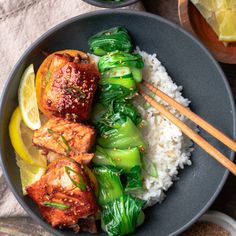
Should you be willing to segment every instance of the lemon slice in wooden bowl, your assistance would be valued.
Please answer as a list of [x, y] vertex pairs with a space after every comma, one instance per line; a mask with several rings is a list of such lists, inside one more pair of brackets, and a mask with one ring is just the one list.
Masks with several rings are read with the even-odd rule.
[[216, 33], [218, 35], [218, 39], [221, 41], [228, 42], [235, 42], [236, 40], [236, 1], [234, 0], [192, 0], [190, 1], [194, 4], [205, 19]]
[[219, 24], [219, 40], [221, 41], [228, 42], [232, 42], [236, 41], [236, 9], [235, 11], [229, 10], [225, 10], [218, 20]]

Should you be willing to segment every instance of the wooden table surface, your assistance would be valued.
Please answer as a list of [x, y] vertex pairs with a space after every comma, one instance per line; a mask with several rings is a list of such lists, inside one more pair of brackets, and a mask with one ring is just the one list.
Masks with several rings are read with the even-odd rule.
[[[0, 220], [0, 236], [52, 236], [48, 233], [37, 224], [33, 220], [29, 218], [8, 218]], [[217, 210], [225, 213], [236, 219], [236, 179], [234, 176], [230, 175], [222, 191], [210, 209]], [[177, 6], [177, 0], [142, 0], [145, 6], [147, 11], [161, 16], [179, 25]], [[222, 68], [225, 73], [230, 84], [235, 98], [236, 100], [236, 65], [221, 64]]]

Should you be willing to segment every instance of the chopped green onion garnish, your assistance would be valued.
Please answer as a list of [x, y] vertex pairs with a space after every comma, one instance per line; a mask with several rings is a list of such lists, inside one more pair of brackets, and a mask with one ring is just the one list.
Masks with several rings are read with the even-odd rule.
[[50, 202], [46, 201], [42, 203], [42, 205], [53, 208], [57, 208], [61, 210], [65, 210], [69, 208], [70, 208], [70, 206], [63, 204], [54, 202]]
[[[49, 133], [53, 136], [54, 134], [60, 136], [63, 142], [66, 146], [66, 147], [66, 151], [68, 155], [71, 150], [71, 147], [70, 147], [68, 142], [64, 136], [60, 134], [57, 133], [51, 129], [47, 129], [48, 133]], [[56, 142], [63, 148], [65, 148], [61, 143], [62, 142], [60, 142], [55, 138], [53, 137]]]
[[46, 83], [48, 83], [50, 78], [52, 74], [49, 70], [48, 70], [45, 76], [45, 78], [44, 78]]
[[[80, 190], [85, 191], [87, 190], [86, 185], [84, 181], [82, 175], [77, 172], [73, 170], [73, 169], [68, 166], [65, 166], [65, 170], [68, 176], [74, 185], [80, 189]], [[73, 172], [74, 173], [79, 177], [80, 181], [80, 182], [75, 181], [70, 175], [70, 172]]]
[[52, 134], [52, 135], [56, 133], [51, 129], [47, 128], [49, 129], [47, 129], [48, 133]]
[[79, 93], [79, 98], [86, 98], [86, 94], [77, 86], [73, 86], [69, 87], [64, 87], [64, 90], [69, 93], [72, 94], [76, 93], [75, 92]]
[[64, 136], [62, 135], [60, 135], [64, 144], [65, 144], [67, 148], [67, 149], [68, 154], [71, 150], [71, 148], [68, 143], [68, 142]]

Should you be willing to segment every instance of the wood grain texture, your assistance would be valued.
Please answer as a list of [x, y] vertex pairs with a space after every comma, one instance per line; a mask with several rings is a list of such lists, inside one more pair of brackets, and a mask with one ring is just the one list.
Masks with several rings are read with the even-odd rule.
[[179, 0], [178, 8], [179, 16], [180, 21], [182, 26], [189, 32], [190, 32], [200, 38], [203, 43], [212, 53], [217, 60], [223, 62], [223, 63], [236, 64], [236, 42], [234, 43], [229, 43], [226, 47], [220, 40], [219, 42], [218, 37], [216, 34], [197, 9], [189, 0]]
[[[46, 232], [36, 223], [32, 219], [28, 218], [10, 218], [6, 219], [0, 219], [0, 236], [47, 236], [53, 236]], [[227, 214], [236, 219], [236, 178], [232, 175], [230, 175], [223, 189], [213, 205], [210, 209], [218, 210]], [[161, 16], [175, 23], [179, 24], [178, 15], [178, 0], [143, 0], [145, 7], [148, 11]], [[236, 65], [221, 64], [222, 68], [224, 71], [229, 81], [235, 98], [236, 98]]]
[[157, 15], [159, 15], [173, 22], [178, 24], [179, 23], [178, 14], [178, 1], [176, 0], [143, 0], [143, 2], [144, 6], [147, 11]]

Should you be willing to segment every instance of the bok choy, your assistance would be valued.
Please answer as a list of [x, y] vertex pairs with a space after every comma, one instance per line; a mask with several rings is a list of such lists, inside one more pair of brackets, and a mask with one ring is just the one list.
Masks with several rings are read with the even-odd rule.
[[98, 101], [93, 116], [93, 122], [98, 132], [97, 145], [94, 160], [94, 172], [99, 184], [99, 196], [98, 200], [101, 207], [101, 214], [102, 228], [111, 236], [120, 236], [134, 232], [135, 228], [144, 222], [144, 214], [142, 210], [145, 202], [131, 195], [135, 192], [143, 190], [142, 177], [143, 164], [142, 155], [147, 146], [139, 130], [136, 126], [140, 124], [142, 119], [136, 108], [133, 105], [131, 100], [137, 92], [137, 83], [141, 82], [142, 78], [142, 71], [144, 64], [142, 58], [139, 54], [131, 53], [133, 48], [130, 37], [127, 30], [121, 27], [115, 27], [92, 36], [89, 40], [90, 51], [96, 55], [101, 56], [98, 63], [98, 68], [101, 74], [101, 79], [99, 83]]
[[114, 113], [118, 113], [118, 112], [130, 118], [135, 125], [136, 125], [140, 124], [142, 120], [141, 116], [138, 112], [136, 108], [130, 102], [126, 101], [127, 102], [114, 102], [113, 105], [113, 109]]
[[137, 147], [134, 148], [122, 150], [118, 149], [106, 149], [101, 147], [97, 145], [96, 149], [95, 156], [93, 159], [93, 163], [97, 166], [113, 166], [117, 168], [119, 170], [123, 172], [121, 172], [121, 176], [123, 179], [123, 184], [125, 188], [125, 192], [131, 193], [134, 191], [143, 189], [142, 182], [142, 170], [140, 157], [140, 153]]
[[140, 151], [144, 151], [147, 147], [147, 145], [143, 139], [142, 135], [138, 129], [129, 117], [127, 117], [125, 121], [122, 123], [116, 122], [110, 125], [109, 130], [108, 130], [101, 135], [98, 139], [98, 144], [105, 148], [109, 148], [114, 149], [112, 148], [123, 149], [138, 147]]
[[126, 182], [125, 191], [126, 193], [130, 193], [134, 192], [138, 190], [143, 190], [142, 175], [142, 169], [140, 165], [136, 165], [135, 167], [134, 165], [126, 175]]
[[99, 84], [103, 85], [108, 84], [116, 84], [124, 87], [130, 90], [132, 90], [136, 88], [136, 82], [132, 79], [134, 78], [130, 77], [128, 78], [111, 78], [101, 79], [99, 82]]
[[133, 48], [133, 46], [131, 42], [131, 39], [126, 29], [122, 27], [115, 27], [110, 29], [109, 29], [98, 33], [91, 37], [88, 42], [89, 46], [91, 52], [95, 54], [95, 55], [102, 56], [109, 52], [115, 51], [117, 50], [127, 52], [131, 52]]
[[97, 179], [99, 186], [99, 198], [98, 200], [100, 205], [103, 205], [113, 201], [118, 198], [122, 196], [123, 196], [123, 188], [120, 179], [120, 170], [119, 172], [116, 168], [110, 167], [102, 166], [100, 167], [94, 167], [93, 171]]
[[102, 78], [108, 78], [113, 77], [118, 78], [122, 77], [123, 78], [131, 77], [132, 75], [131, 69], [128, 67], [115, 67], [117, 68], [113, 68], [107, 71], [102, 74]]
[[108, 149], [97, 146], [96, 148], [95, 157], [93, 158], [93, 162], [97, 165], [113, 165], [118, 168], [123, 170], [127, 173], [135, 166], [141, 166], [140, 153], [137, 147], [134, 148], [122, 150], [118, 149]]
[[114, 100], [108, 107], [106, 107], [99, 103], [96, 104], [93, 113], [93, 122], [98, 123], [96, 124], [100, 123], [104, 125], [106, 124], [109, 126], [115, 122], [116, 120], [121, 119], [126, 120], [126, 117], [129, 117], [135, 125], [139, 125], [142, 121], [142, 119], [136, 108], [129, 102], [118, 101]]
[[138, 54], [132, 54], [119, 51], [114, 51], [116, 52], [109, 53], [106, 55], [100, 58], [98, 65], [100, 72], [104, 72], [110, 69], [120, 67], [127, 67], [132, 68], [132, 67], [136, 68], [141, 69], [144, 67], [144, 63], [141, 56]]
[[99, 202], [101, 206], [101, 214], [102, 226], [103, 230], [107, 232], [111, 236], [119, 236], [130, 233], [134, 231], [136, 227], [143, 223], [144, 219], [144, 215], [142, 211], [142, 206], [143, 208], [145, 202], [130, 195], [124, 194], [123, 187], [120, 180], [120, 174], [122, 173], [113, 167], [98, 166], [94, 168], [94, 172], [98, 181], [99, 185]]
[[108, 204], [103, 206], [102, 211], [101, 218], [102, 216], [102, 227], [109, 235], [110, 236], [121, 236], [127, 234], [133, 233], [136, 227], [141, 224], [144, 219], [144, 216], [142, 210], [141, 210], [145, 202], [141, 200], [133, 197], [129, 195], [124, 195], [119, 198], [114, 201], [113, 201]]
[[99, 97], [100, 104], [101, 103], [106, 106], [107, 106], [113, 102], [114, 100], [119, 101], [125, 101], [125, 100], [130, 98], [134, 94], [138, 91], [137, 90], [136, 88], [131, 90], [126, 87], [122, 86], [119, 84], [105, 84], [101, 87]]
[[114, 51], [116, 52], [109, 53], [100, 58], [98, 65], [99, 70], [102, 74], [110, 69], [117, 70], [113, 68], [125, 67], [129, 67], [131, 71], [133, 77], [136, 82], [141, 82], [142, 78], [142, 70], [140, 70], [144, 67], [144, 63], [141, 56], [138, 54], [132, 54], [118, 51]]

